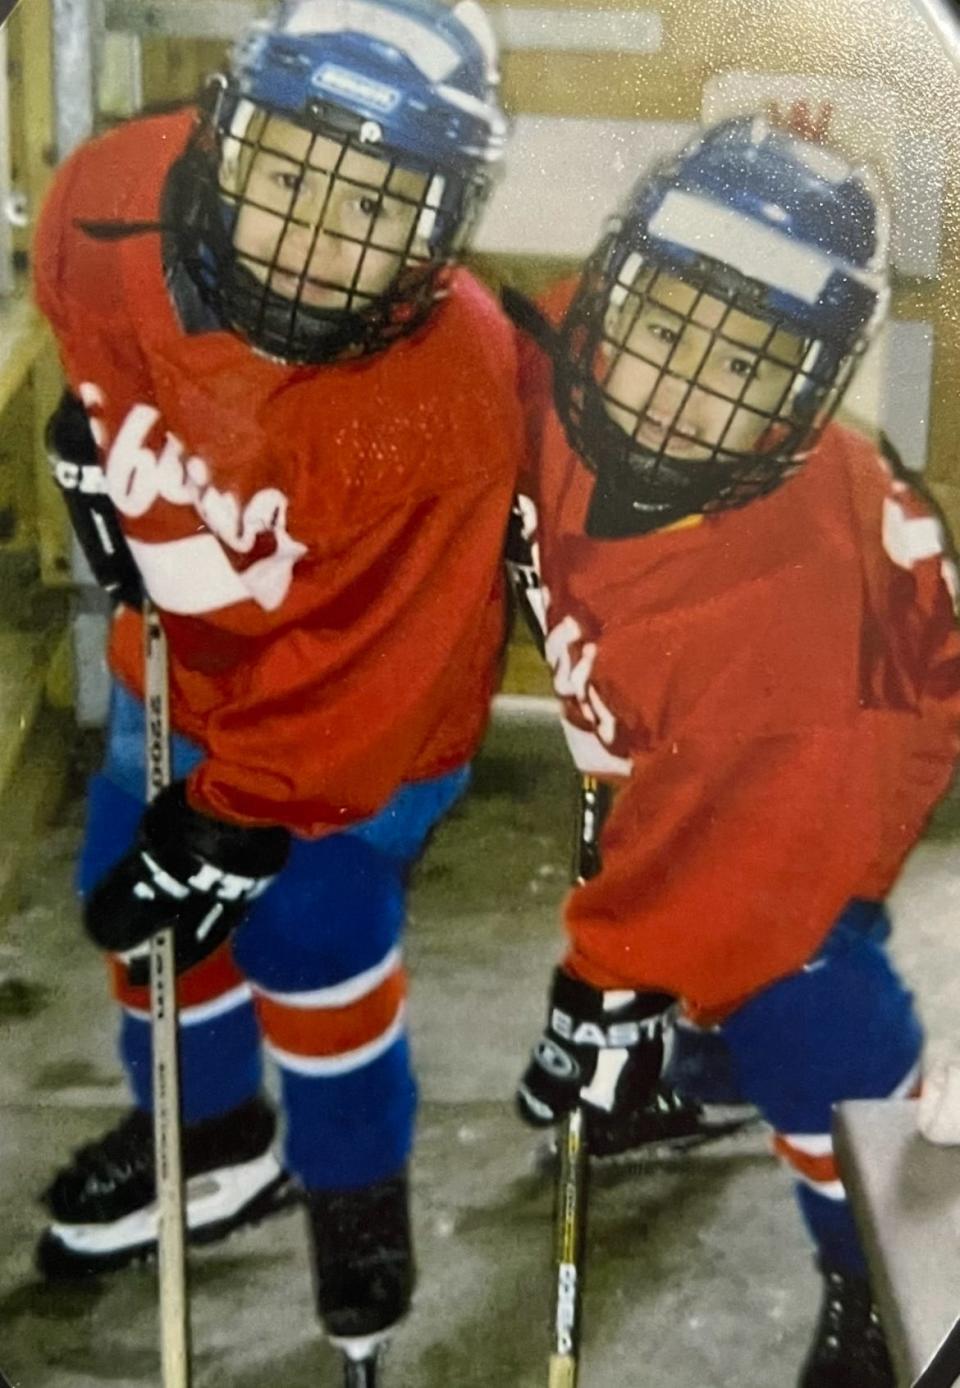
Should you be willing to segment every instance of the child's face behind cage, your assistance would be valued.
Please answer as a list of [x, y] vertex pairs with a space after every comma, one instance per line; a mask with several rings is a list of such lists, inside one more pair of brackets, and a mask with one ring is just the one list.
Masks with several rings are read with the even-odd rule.
[[427, 257], [418, 228], [429, 178], [314, 133], [277, 117], [259, 111], [251, 120], [239, 150], [226, 160], [221, 175], [223, 190], [238, 206], [233, 242], [240, 262], [275, 294], [319, 309], [360, 311], [386, 291], [405, 265]]
[[694, 462], [753, 452], [762, 436], [785, 419], [796, 374], [806, 348], [800, 338], [735, 308], [677, 277], [647, 267], [629, 289], [622, 305], [609, 311], [598, 372], [608, 415], [633, 439], [649, 452]]

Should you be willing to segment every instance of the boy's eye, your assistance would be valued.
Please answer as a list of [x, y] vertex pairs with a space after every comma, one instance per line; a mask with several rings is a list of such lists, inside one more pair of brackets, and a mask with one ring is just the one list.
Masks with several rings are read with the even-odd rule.
[[273, 182], [285, 192], [295, 192], [299, 188], [301, 180], [301, 175], [293, 170], [275, 170], [271, 176]]
[[354, 206], [365, 216], [372, 218], [384, 215], [389, 212], [388, 206], [375, 194], [362, 195], [355, 199]]
[[668, 346], [672, 346], [677, 341], [678, 333], [674, 327], [659, 321], [654, 320], [648, 322], [647, 329], [656, 340]]
[[729, 370], [735, 375], [746, 378], [759, 374], [760, 363], [759, 358], [740, 356], [730, 357], [728, 364]]

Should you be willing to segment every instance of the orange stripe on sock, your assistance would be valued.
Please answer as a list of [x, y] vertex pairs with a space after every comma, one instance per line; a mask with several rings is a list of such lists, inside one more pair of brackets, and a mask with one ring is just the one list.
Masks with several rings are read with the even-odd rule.
[[805, 1152], [794, 1146], [782, 1134], [775, 1134], [773, 1141], [774, 1152], [790, 1166], [810, 1181], [824, 1184], [840, 1180], [840, 1174], [834, 1154], [814, 1155]]
[[[180, 975], [177, 980], [177, 1000], [180, 1007], [185, 1008], [211, 1002], [245, 981], [243, 975], [235, 964], [229, 942], [225, 942], [212, 954]], [[113, 997], [121, 1004], [135, 1010], [150, 1011], [149, 986], [133, 986], [128, 983], [126, 964], [114, 955], [109, 955], [107, 961]]]
[[258, 1018], [265, 1037], [279, 1049], [293, 1055], [326, 1057], [350, 1052], [373, 1041], [385, 1031], [394, 1020], [407, 991], [405, 971], [399, 968], [372, 991], [353, 1003], [339, 1008], [304, 1008], [293, 1007], [256, 993], [254, 997]]

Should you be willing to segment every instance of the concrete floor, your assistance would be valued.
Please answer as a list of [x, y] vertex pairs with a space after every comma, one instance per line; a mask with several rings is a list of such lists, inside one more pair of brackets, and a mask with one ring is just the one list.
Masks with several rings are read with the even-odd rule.
[[[568, 767], [555, 727], [500, 720], [487, 741], [470, 801], [441, 829], [414, 883], [408, 953], [413, 979], [413, 1030], [423, 1099], [413, 1187], [421, 1280], [414, 1314], [390, 1351], [384, 1374], [386, 1388], [533, 1388], [546, 1382], [552, 1183], [534, 1163], [537, 1140], [513, 1120], [510, 1097], [516, 1073], [541, 1022], [546, 978], [560, 947], [557, 907], [564, 890], [571, 836]], [[159, 1383], [154, 1274], [140, 1269], [72, 1288], [42, 1286], [32, 1272], [32, 1248], [43, 1218], [33, 1198], [72, 1147], [99, 1134], [125, 1106], [99, 960], [81, 939], [69, 882], [82, 812], [77, 800], [35, 851], [19, 913], [0, 930], [0, 1366], [15, 1388], [138, 1388]], [[581, 1388], [726, 1388], [791, 1388], [809, 1338], [820, 1292], [786, 1180], [768, 1156], [765, 1134], [757, 1130], [687, 1157], [638, 1160], [594, 1171]], [[300, 1211], [292, 1211], [190, 1257], [195, 1388], [321, 1388], [341, 1382], [337, 1358], [321, 1341], [312, 1318]], [[955, 1019], [959, 971], [952, 937], [960, 880], [953, 867], [960, 817], [952, 803], [912, 859], [895, 896], [899, 962], [919, 993], [933, 1039], [946, 1042]]]

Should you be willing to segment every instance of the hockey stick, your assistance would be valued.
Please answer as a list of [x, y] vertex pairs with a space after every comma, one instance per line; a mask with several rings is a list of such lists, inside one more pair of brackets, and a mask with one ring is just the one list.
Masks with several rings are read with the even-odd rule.
[[[554, 1278], [552, 1316], [552, 1348], [549, 1364], [548, 1388], [575, 1388], [579, 1365], [581, 1304], [586, 1227], [588, 1162], [583, 1109], [579, 1106], [566, 1117], [560, 1131], [554, 1226]], [[599, 870], [599, 837], [609, 798], [609, 789], [592, 776], [584, 775], [580, 781], [577, 830], [574, 852], [573, 879], [576, 884], [583, 884]]]
[[584, 1114], [579, 1106], [566, 1116], [561, 1130], [554, 1230], [554, 1278], [552, 1328], [553, 1343], [549, 1361], [548, 1388], [576, 1388], [579, 1363], [583, 1251], [586, 1228], [587, 1156], [584, 1138]]
[[[167, 929], [152, 938], [150, 959], [152, 1062], [161, 1362], [162, 1388], [190, 1388], [189, 1312], [186, 1293], [185, 1210], [182, 1167], [177, 1013], [173, 930]], [[148, 601], [143, 610], [146, 720], [146, 793], [148, 802], [170, 782], [170, 714], [166, 640], [157, 612]]]
[[380, 1360], [379, 1349], [374, 1349], [372, 1353], [361, 1358], [354, 1359], [345, 1354], [344, 1359], [344, 1388], [377, 1388], [378, 1378], [377, 1370]]

